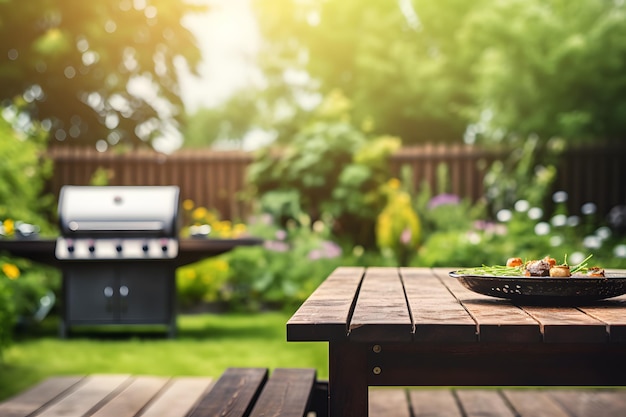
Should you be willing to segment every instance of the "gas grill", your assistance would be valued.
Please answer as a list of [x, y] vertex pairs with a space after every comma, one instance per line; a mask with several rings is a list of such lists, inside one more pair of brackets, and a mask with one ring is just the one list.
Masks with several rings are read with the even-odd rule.
[[64, 312], [61, 333], [64, 337], [71, 327], [89, 325], [162, 325], [167, 327], [170, 337], [175, 334], [175, 260], [178, 255], [178, 223], [179, 189], [175, 186], [65, 186], [60, 191], [58, 211], [61, 236], [56, 240], [55, 257], [62, 263], [63, 275]]
[[176, 297], [175, 268], [227, 252], [239, 246], [259, 245], [264, 241], [253, 237], [241, 237], [233, 239], [202, 237], [179, 239], [178, 234], [179, 189], [175, 186], [65, 186], [59, 191], [58, 214], [61, 236], [57, 238], [41, 238], [37, 236], [14, 239], [0, 238], [0, 250], [60, 269], [63, 274], [61, 320], [59, 326], [60, 337], [66, 337], [72, 328], [100, 326], [118, 328], [160, 327], [165, 329], [171, 338], [176, 334]]

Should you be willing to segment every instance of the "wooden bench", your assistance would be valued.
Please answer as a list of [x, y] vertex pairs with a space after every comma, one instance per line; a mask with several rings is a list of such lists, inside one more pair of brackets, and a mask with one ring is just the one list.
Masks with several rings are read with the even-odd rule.
[[85, 377], [59, 377], [51, 378], [28, 390], [0, 404], [0, 417], [81, 417], [85, 416], [102, 417], [201, 417], [227, 416], [232, 417], [259, 417], [263, 416], [302, 417], [313, 411], [319, 417], [327, 416], [327, 385], [316, 380], [316, 371], [312, 369], [289, 369], [281, 368], [274, 370], [270, 376], [267, 368], [229, 368], [215, 383], [209, 378], [195, 378], [133, 377], [125, 375], [97, 375]]
[[[233, 369], [227, 370], [217, 381], [203, 377], [167, 377], [115, 375], [93, 375], [82, 377], [53, 377], [0, 404], [0, 417], [132, 417], [303, 416], [306, 411], [320, 417], [326, 416], [327, 388], [326, 383], [315, 380], [315, 370], [276, 369], [270, 376], [267, 369]], [[480, 416], [517, 417], [622, 417], [626, 415], [626, 389], [536, 388], [531, 389], [501, 388], [394, 388], [370, 388], [369, 415], [379, 417], [457, 417]]]
[[189, 417], [238, 416], [258, 417], [267, 416], [303, 417], [309, 412], [316, 412], [318, 416], [325, 416], [327, 407], [327, 389], [323, 383], [316, 381], [316, 372], [312, 369], [291, 369], [283, 368], [275, 369], [268, 381], [268, 370], [260, 368], [229, 368], [220, 378], [214, 388], [203, 397], [191, 413]]

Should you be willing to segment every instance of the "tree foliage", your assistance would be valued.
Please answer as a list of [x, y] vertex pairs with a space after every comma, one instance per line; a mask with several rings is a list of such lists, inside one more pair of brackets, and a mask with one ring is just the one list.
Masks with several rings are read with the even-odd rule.
[[626, 137], [626, 8], [621, 1], [591, 0], [576, 2], [561, 0], [517, 0], [507, 1], [497, 0], [472, 15], [460, 33], [464, 37], [466, 58], [474, 76], [472, 118], [483, 124], [482, 130], [500, 130], [501, 134], [514, 133], [523, 136], [535, 133], [546, 139], [555, 136], [563, 136], [569, 140], [622, 139]]
[[53, 140], [77, 143], [93, 143], [101, 139], [110, 145], [121, 143], [133, 146], [150, 143], [177, 130], [182, 116], [182, 105], [176, 69], [177, 63], [187, 63], [193, 70], [201, 57], [192, 34], [180, 24], [185, 13], [200, 10], [200, 6], [194, 6], [179, 0], [127, 0], [96, 2], [80, 2], [69, 0], [1, 0], [0, 5], [0, 101], [19, 99], [32, 118], [42, 121], [45, 128], [51, 132]]
[[[297, 97], [312, 91], [324, 96], [336, 89], [343, 91], [353, 104], [352, 116], [356, 124], [370, 122], [377, 133], [398, 135], [407, 144], [418, 142], [458, 142], [467, 140], [520, 137], [536, 134], [544, 141], [557, 134], [568, 139], [620, 138], [626, 135], [626, 8], [621, 1], [593, 0], [578, 2], [562, 0], [440, 0], [436, 2], [411, 0], [333, 1], [311, 0], [255, 0], [255, 5], [265, 43], [260, 62], [269, 87], [262, 96], [271, 104], [281, 100], [297, 109]], [[304, 84], [289, 82], [294, 71], [309, 75]]]

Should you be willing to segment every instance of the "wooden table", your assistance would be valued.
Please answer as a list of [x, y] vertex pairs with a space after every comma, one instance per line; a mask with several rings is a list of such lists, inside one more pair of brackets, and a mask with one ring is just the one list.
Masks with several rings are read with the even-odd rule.
[[415, 268], [363, 268], [344, 267], [336, 269], [303, 304], [287, 323], [287, 341], [320, 341], [329, 343], [329, 407], [331, 416], [368, 416], [368, 386], [626, 386], [626, 296], [596, 302], [587, 306], [571, 307], [518, 306], [507, 300], [483, 296], [468, 290], [447, 273], [455, 268], [437, 269]]

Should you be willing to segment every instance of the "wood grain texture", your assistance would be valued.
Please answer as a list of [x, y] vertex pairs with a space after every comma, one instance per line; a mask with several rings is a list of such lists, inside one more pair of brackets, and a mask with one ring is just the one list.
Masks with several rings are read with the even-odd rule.
[[497, 342], [508, 341], [518, 343], [537, 343], [543, 340], [540, 324], [520, 308], [507, 301], [475, 293], [469, 290], [448, 274], [451, 269], [435, 269], [434, 273], [440, 278], [443, 284], [447, 287], [474, 319], [477, 323], [479, 340], [483, 342]]
[[386, 389], [384, 390], [371, 390], [368, 395], [369, 397], [369, 407], [368, 411], [370, 416], [401, 417], [413, 417], [410, 411], [407, 401], [407, 391], [400, 389]]
[[116, 396], [96, 411], [92, 417], [133, 417], [150, 401], [159, 393], [166, 384], [168, 379], [163, 377], [141, 376], [133, 379], [131, 383], [122, 391]]
[[398, 269], [394, 268], [368, 268], [363, 279], [349, 327], [349, 338], [354, 341], [363, 342], [408, 341], [412, 340], [413, 325], [405, 295], [402, 281]]
[[553, 398], [549, 396], [549, 391], [537, 389], [527, 390], [515, 390], [509, 389], [502, 392], [505, 397], [518, 414], [523, 416], [546, 417], [570, 417], [570, 414]]
[[60, 399], [81, 381], [84, 378], [80, 376], [60, 376], [47, 379], [32, 388], [13, 397], [0, 404], [0, 416], [7, 417], [21, 417], [29, 415], [46, 406], [54, 400]]
[[400, 271], [414, 325], [414, 341], [461, 342], [477, 342], [477, 326], [475, 321], [468, 312], [433, 273], [430, 269], [422, 268], [401, 268]]
[[467, 390], [459, 390], [455, 392], [458, 397], [464, 411], [464, 415], [468, 417], [516, 417], [515, 413], [510, 408], [499, 392], [495, 390], [477, 389], [469, 389]]
[[213, 382], [213, 378], [197, 377], [176, 377], [171, 380], [155, 400], [150, 402], [140, 417], [185, 417], [200, 399], [203, 394], [209, 390]]
[[90, 413], [97, 408], [109, 398], [116, 395], [128, 385], [133, 379], [127, 375], [94, 375], [85, 378], [77, 388], [68, 395], [52, 405], [37, 416], [40, 417], [81, 417]]
[[412, 411], [412, 416], [417, 417], [463, 417], [460, 407], [453, 392], [447, 389], [435, 390], [430, 389], [418, 390], [413, 389], [408, 391], [409, 395], [409, 399]]
[[614, 417], [626, 415], [626, 393], [623, 389], [614, 391], [608, 390], [561, 390], [549, 392], [549, 396], [554, 399], [573, 416], [578, 417]]
[[312, 369], [294, 369], [278, 368], [272, 374], [269, 380], [265, 385], [249, 417], [301, 417], [305, 415], [311, 400], [313, 387], [316, 380], [316, 372]]
[[287, 341], [322, 341], [346, 337], [348, 330], [348, 324], [355, 296], [358, 292], [362, 277], [364, 272], [364, 268], [354, 268], [342, 267], [336, 269], [311, 295], [288, 321], [287, 326]]
[[[399, 388], [369, 389], [369, 415], [373, 417], [417, 417], [506, 416], [512, 414], [518, 417], [622, 417], [626, 415], [626, 388], [609, 388], [591, 389], [587, 388], [547, 389], [515, 388], [499, 389]], [[141, 408], [146, 402], [146, 396], [139, 395], [127, 396], [137, 403], [131, 408], [140, 409], [133, 417], [187, 417], [189, 409], [193, 408], [202, 394], [211, 385], [211, 378], [191, 377], [177, 377], [170, 379], [154, 400], [149, 400], [145, 408]], [[91, 389], [77, 390], [90, 378], [72, 377], [53, 377], [0, 404], [1, 417], [33, 417], [32, 410], [45, 403], [56, 403], [62, 401], [71, 392], [77, 391], [74, 400], [74, 404], [81, 403], [79, 397], [93, 395], [93, 382]], [[103, 397], [100, 409], [105, 409], [108, 402], [113, 402], [139, 380], [149, 381], [151, 377], [128, 377], [123, 384], [126, 390], [121, 390], [119, 385], [100, 379], [110, 392], [100, 390]], [[82, 414], [72, 413], [57, 415], [89, 417], [93, 410], [89, 410]], [[223, 414], [213, 414], [212, 416], [233, 416], [234, 410], [229, 410]], [[281, 394], [283, 398], [292, 396], [293, 391]], [[21, 404], [20, 408], [6, 408], [11, 405]], [[310, 373], [303, 378], [310, 381]], [[276, 416], [269, 410], [267, 416]], [[225, 402], [226, 398], [214, 398]], [[12, 414], [6, 413], [9, 409], [13, 410]], [[359, 416], [367, 415], [367, 411]]]
[[239, 417], [248, 416], [268, 377], [268, 370], [265, 368], [228, 368], [217, 381], [211, 390], [203, 397], [192, 411], [189, 417], [209, 417], [220, 416]]

